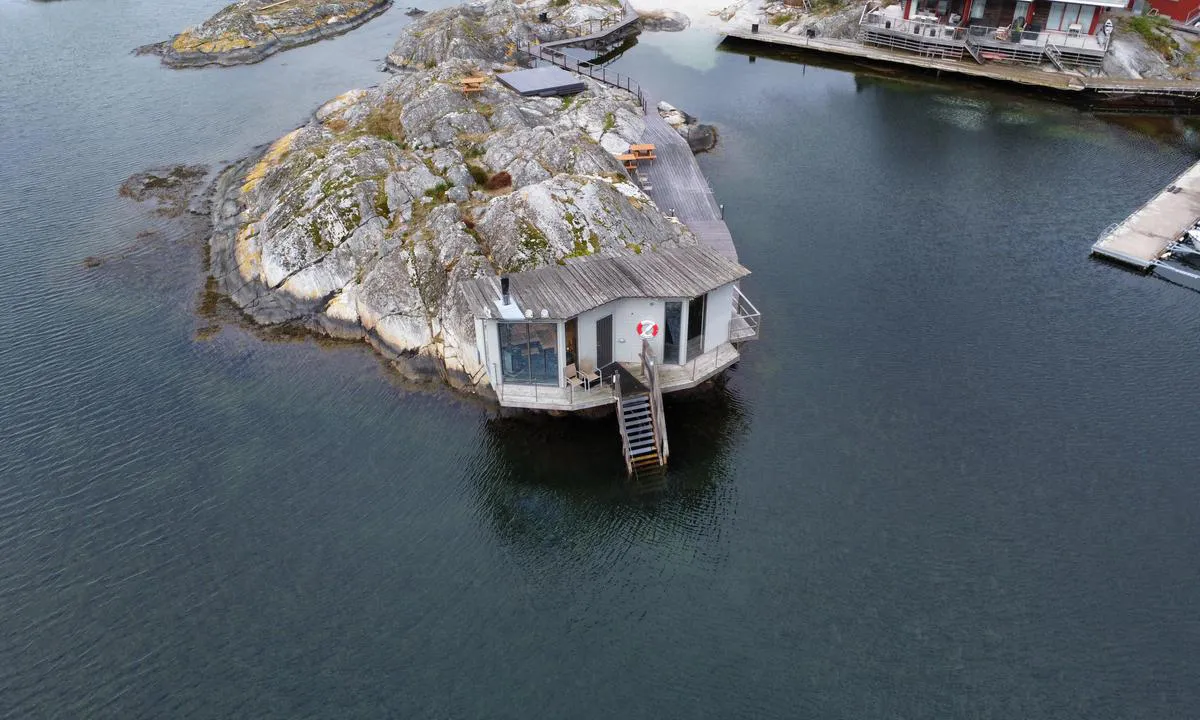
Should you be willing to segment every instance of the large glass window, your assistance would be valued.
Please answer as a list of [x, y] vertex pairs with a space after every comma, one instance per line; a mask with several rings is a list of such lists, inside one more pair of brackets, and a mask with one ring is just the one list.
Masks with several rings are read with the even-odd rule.
[[503, 381], [516, 384], [534, 384], [559, 385], [559, 354], [557, 346], [558, 323], [499, 322], [498, 329]]

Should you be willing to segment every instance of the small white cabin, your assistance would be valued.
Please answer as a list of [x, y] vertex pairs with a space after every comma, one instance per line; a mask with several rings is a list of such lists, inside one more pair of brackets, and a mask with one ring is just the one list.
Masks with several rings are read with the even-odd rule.
[[541, 409], [576, 410], [614, 403], [613, 375], [623, 370], [637, 380], [648, 362], [655, 366], [662, 393], [693, 387], [720, 373], [739, 359], [738, 343], [758, 337], [760, 315], [738, 289], [738, 281], [750, 271], [705, 245], [607, 257], [582, 258], [563, 265], [463, 282], [460, 286], [475, 318], [476, 351], [502, 406]]

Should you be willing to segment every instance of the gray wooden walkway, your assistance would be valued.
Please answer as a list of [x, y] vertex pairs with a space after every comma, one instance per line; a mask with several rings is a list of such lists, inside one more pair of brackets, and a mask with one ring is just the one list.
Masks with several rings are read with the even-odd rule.
[[625, 30], [639, 21], [640, 17], [627, 0], [621, 0], [622, 16], [611, 24], [603, 21], [599, 22], [597, 30], [576, 36], [554, 41], [549, 41], [542, 43], [542, 48], [549, 48], [561, 46], [580, 45], [585, 46], [601, 41], [606, 41], [610, 36]]
[[640, 163], [638, 171], [649, 179], [651, 188], [649, 195], [663, 212], [671, 212], [693, 232], [701, 242], [713, 248], [729, 259], [737, 261], [737, 254], [730, 231], [721, 216], [720, 207], [687, 142], [659, 116], [656, 107], [658, 103], [647, 96], [646, 134], [642, 142], [656, 145], [656, 161]]

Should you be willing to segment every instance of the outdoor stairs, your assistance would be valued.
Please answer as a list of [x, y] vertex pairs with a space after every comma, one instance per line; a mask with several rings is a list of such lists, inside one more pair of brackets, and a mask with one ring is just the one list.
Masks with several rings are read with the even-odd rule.
[[965, 41], [965, 47], [969, 54], [981, 65], [985, 63], [976, 44], [973, 41], [970, 35], [968, 34]]
[[1062, 54], [1056, 46], [1051, 43], [1047, 43], [1044, 48], [1044, 54], [1055, 66], [1060, 71], [1067, 71], [1062, 61]]
[[622, 397], [620, 410], [623, 429], [623, 438], [625, 455], [633, 473], [640, 474], [649, 470], [659, 471], [664, 464], [659, 449], [660, 445], [652, 405], [651, 395], [647, 393], [636, 393]]

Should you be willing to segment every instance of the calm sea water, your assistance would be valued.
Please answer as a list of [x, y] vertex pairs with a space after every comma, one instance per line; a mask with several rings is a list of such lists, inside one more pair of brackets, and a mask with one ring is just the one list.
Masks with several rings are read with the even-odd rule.
[[765, 313], [765, 334], [718, 390], [667, 404], [673, 460], [666, 493], [645, 497], [624, 484], [615, 429], [610, 421], [499, 419], [484, 406], [402, 386], [368, 351], [304, 338], [270, 342], [234, 321], [207, 332], [200, 251], [175, 222], [153, 218], [115, 195], [125, 176], [156, 164], [234, 160], [298, 124], [326, 97], [382, 79], [375, 69], [405, 17], [396, 9], [353, 33], [242, 68], [173, 72], [127, 51], [204, 19], [224, 0], [0, 2], [0, 366], [0, 718], [529, 718], [533, 717], [1180, 718], [1196, 715], [1200, 669], [1196, 371], [1200, 295], [1086, 259], [1089, 242], [1196, 159], [1187, 129], [1152, 134], [1053, 105], [968, 88], [908, 84], [845, 71], [720, 52], [704, 32], [647, 36], [617, 66], [720, 129], [721, 146], [702, 160], [752, 274], [743, 287]]

